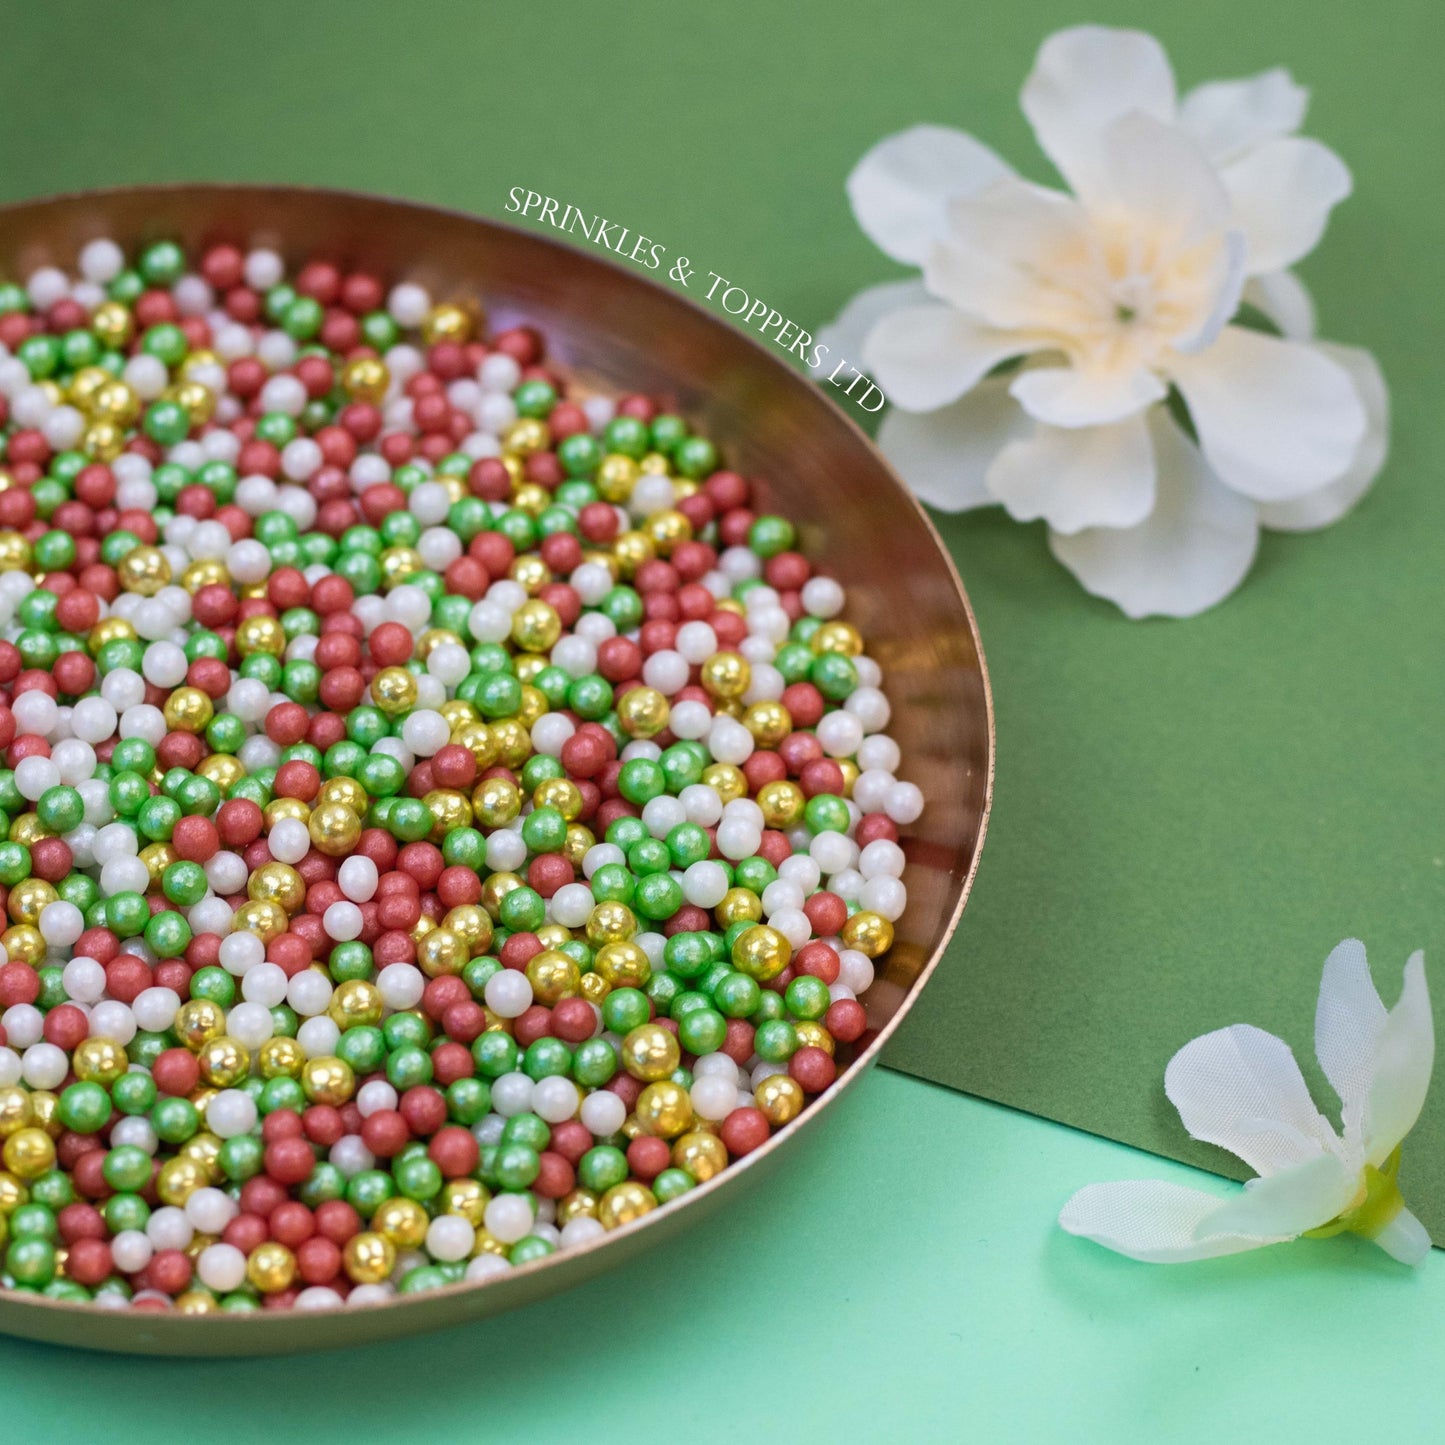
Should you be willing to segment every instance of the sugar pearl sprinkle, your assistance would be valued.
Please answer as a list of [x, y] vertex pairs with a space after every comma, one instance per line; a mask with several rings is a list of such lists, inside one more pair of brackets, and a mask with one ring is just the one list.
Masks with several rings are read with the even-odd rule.
[[753, 510], [751, 482], [722, 466], [714, 445], [645, 395], [579, 395], [526, 326], [488, 334], [476, 307], [318, 259], [291, 274], [275, 251], [218, 245], [195, 257], [164, 240], [133, 256], [99, 239], [78, 255], [76, 276], [48, 266], [0, 292], [0, 906], [0, 1288], [114, 1309], [207, 1313], [344, 1307], [492, 1276], [605, 1236], [712, 1178], [798, 1116], [867, 1038], [864, 996], [907, 902], [899, 836], [924, 806], [888, 733], [890, 705], [836, 580], [815, 573], [786, 518]]

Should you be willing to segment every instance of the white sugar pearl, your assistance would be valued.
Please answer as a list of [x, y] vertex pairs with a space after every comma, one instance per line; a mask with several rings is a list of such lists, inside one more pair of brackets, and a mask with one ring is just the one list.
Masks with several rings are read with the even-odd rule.
[[106, 976], [103, 966], [93, 958], [85, 956], [76, 956], [66, 963], [62, 972], [62, 983], [68, 998], [76, 1002], [89, 1004], [97, 1001], [105, 994]]
[[248, 253], [243, 264], [243, 274], [248, 287], [259, 290], [268, 290], [280, 283], [284, 275], [284, 262], [277, 252], [268, 248], [255, 248]]
[[829, 886], [832, 891], [836, 892], [847, 901], [857, 902], [866, 880], [856, 869], [848, 867], [830, 877]]
[[876, 660], [865, 655], [860, 655], [854, 658], [855, 673], [860, 687], [877, 688], [881, 687], [883, 678], [881, 667]]
[[191, 908], [186, 916], [194, 934], [211, 933], [224, 937], [230, 930], [233, 913], [231, 906], [222, 898], [211, 897], [203, 899]]
[[559, 756], [563, 746], [576, 730], [573, 722], [561, 713], [551, 712], [543, 714], [533, 725], [529, 735], [535, 752], [552, 757]]
[[110, 898], [119, 893], [144, 893], [150, 882], [150, 871], [139, 858], [121, 857], [112, 859], [100, 871], [100, 891]]
[[7, 1087], [12, 1086], [21, 1080], [23, 1067], [21, 1057], [15, 1050], [7, 1046], [0, 1046], [0, 1086]]
[[59, 1087], [69, 1071], [69, 1064], [65, 1051], [55, 1045], [45, 1042], [36, 1042], [26, 1048], [22, 1056], [22, 1075], [25, 1081], [32, 1089], [53, 1090]]
[[856, 844], [845, 835], [832, 830], [824, 830], [815, 835], [809, 846], [809, 853], [824, 874], [833, 874], [851, 866], [857, 854]]
[[644, 662], [642, 676], [647, 685], [670, 697], [687, 685], [689, 674], [689, 664], [679, 651], [664, 649], [653, 653]]
[[392, 288], [387, 299], [387, 310], [394, 321], [403, 328], [414, 328], [419, 327], [431, 308], [431, 299], [427, 289], [415, 283], [400, 283]]
[[890, 839], [880, 838], [866, 845], [861, 851], [858, 866], [866, 880], [884, 875], [900, 877], [904, 869], [906, 861], [902, 848]]
[[242, 981], [241, 991], [244, 1001], [262, 1005], [268, 1009], [278, 1006], [286, 999], [290, 982], [284, 970], [278, 964], [264, 962], [248, 970]]
[[863, 724], [859, 718], [845, 710], [838, 710], [827, 714], [819, 720], [815, 732], [819, 742], [828, 756], [836, 758], [851, 757], [861, 744], [864, 734]]
[[736, 861], [756, 855], [761, 842], [761, 831], [748, 820], [743, 818], [726, 818], [717, 826], [717, 847], [725, 858]]
[[470, 670], [470, 659], [465, 648], [455, 643], [444, 643], [433, 648], [427, 659], [427, 668], [430, 675], [438, 679], [447, 687], [454, 687], [466, 678]]
[[161, 1032], [170, 1027], [181, 1004], [180, 996], [172, 989], [161, 987], [149, 987], [138, 994], [131, 1007], [138, 1026], [148, 1032]]
[[674, 641], [675, 650], [690, 664], [698, 665], [704, 662], [718, 650], [716, 633], [710, 625], [701, 621], [684, 622], [677, 630]]
[[686, 806], [677, 798], [664, 794], [650, 800], [642, 807], [641, 820], [655, 838], [664, 839], [672, 829], [687, 821]]
[[910, 782], [897, 782], [890, 789], [884, 804], [884, 810], [892, 821], [901, 825], [911, 824], [921, 815], [924, 805], [923, 793], [918, 786]]
[[250, 968], [264, 961], [265, 945], [259, 937], [249, 932], [237, 932], [229, 935], [222, 940], [218, 952], [219, 964], [230, 974], [241, 976]]
[[323, 913], [323, 928], [329, 938], [338, 941], [350, 941], [359, 937], [363, 927], [363, 918], [360, 908], [354, 903], [344, 901], [331, 904]]
[[594, 902], [590, 888], [584, 883], [570, 883], [559, 888], [550, 901], [549, 907], [553, 921], [570, 928], [578, 928], [584, 925], [591, 912]]
[[444, 1262], [460, 1261], [469, 1255], [475, 1243], [475, 1229], [461, 1215], [443, 1214], [433, 1219], [428, 1226], [425, 1239], [426, 1250], [434, 1259]]
[[826, 620], [835, 616], [843, 609], [845, 595], [842, 586], [830, 577], [816, 576], [809, 579], [801, 590], [800, 597], [804, 610], [811, 616]]
[[268, 1008], [257, 1002], [244, 1002], [231, 1009], [227, 1017], [227, 1032], [248, 1048], [258, 1048], [273, 1036], [274, 1022]]
[[223, 851], [218, 853], [203, 866], [209, 884], [217, 894], [237, 894], [245, 888], [247, 881], [247, 870], [245, 862], [238, 854]]
[[[22, 797], [30, 801], [37, 801], [44, 792], [60, 783], [59, 770], [50, 757], [31, 755], [22, 759], [14, 769], [15, 784]], [[33, 694], [22, 694], [22, 699]], [[17, 698], [17, 709], [21, 700]]]
[[112, 1129], [110, 1142], [113, 1147], [128, 1145], [142, 1149], [153, 1156], [159, 1148], [159, 1139], [149, 1119], [144, 1116], [129, 1116], [118, 1119]]
[[79, 938], [85, 927], [84, 918], [79, 908], [73, 904], [60, 899], [48, 904], [41, 910], [38, 920], [39, 930], [47, 945], [66, 949]]
[[398, 1095], [394, 1087], [384, 1079], [376, 1079], [363, 1084], [358, 1091], [356, 1098], [358, 1109], [364, 1119], [373, 1113], [395, 1109], [398, 1102]]
[[182, 1209], [174, 1206], [163, 1206], [152, 1213], [146, 1225], [146, 1233], [152, 1244], [158, 1250], [187, 1248], [196, 1231]]
[[[15, 698], [12, 705], [18, 731], [48, 737], [55, 727], [59, 711], [58, 704], [47, 694], [37, 689], [32, 689]], [[22, 761], [21, 766], [32, 761], [49, 763], [49, 759], [33, 757]], [[17, 767], [17, 785], [19, 772]]]
[[360, 1134], [343, 1135], [329, 1151], [329, 1160], [347, 1179], [375, 1166], [375, 1155], [367, 1148]]
[[360, 854], [345, 858], [338, 871], [338, 884], [347, 898], [356, 903], [368, 902], [375, 894], [379, 880], [378, 867], [372, 859]]
[[112, 239], [101, 238], [85, 244], [79, 255], [78, 262], [80, 271], [86, 280], [103, 286], [114, 279], [125, 268], [125, 256], [120, 246]]
[[167, 725], [160, 709], [146, 704], [141, 704], [126, 709], [119, 720], [119, 735], [123, 738], [141, 738], [152, 746], [157, 746], [167, 733]]
[[561, 1076], [549, 1076], [537, 1082], [534, 1087], [532, 1104], [533, 1110], [548, 1124], [558, 1124], [573, 1117], [579, 1107], [580, 1095], [576, 1085], [568, 1078]]
[[273, 858], [284, 864], [293, 864], [302, 860], [311, 849], [310, 833], [306, 824], [295, 818], [281, 818], [273, 825], [267, 840]]
[[749, 729], [735, 719], [725, 715], [714, 717], [708, 736], [708, 750], [717, 761], [740, 767], [750, 757], [755, 747], [755, 741]]
[[296, 1038], [308, 1058], [328, 1057], [334, 1054], [340, 1035], [340, 1029], [332, 1019], [325, 1015], [320, 1015], [305, 1020], [298, 1028]]
[[334, 992], [334, 984], [324, 973], [317, 969], [307, 967], [288, 980], [285, 996], [287, 1003], [300, 1017], [307, 1018], [326, 1012]]
[[881, 811], [885, 805], [890, 792], [896, 781], [892, 773], [877, 769], [868, 769], [859, 773], [855, 781], [852, 796], [859, 808], [865, 812]]
[[551, 651], [550, 662], [574, 678], [587, 675], [595, 671], [596, 649], [593, 644], [575, 634], [570, 634], [559, 639]]
[[627, 1108], [619, 1096], [602, 1088], [588, 1095], [582, 1102], [580, 1114], [581, 1121], [595, 1137], [606, 1138], [620, 1131], [627, 1117]]
[[723, 803], [715, 788], [699, 783], [686, 785], [679, 794], [678, 799], [685, 811], [687, 820], [704, 827], [715, 825], [723, 816]]
[[[117, 1234], [111, 1241], [112, 1259], [117, 1268], [126, 1273], [133, 1273], [145, 1268], [154, 1253], [155, 1247], [146, 1233], [136, 1230], [126, 1230]], [[242, 1262], [244, 1276], [244, 1255]]]
[[511, 635], [511, 614], [503, 607], [492, 601], [484, 599], [475, 604], [469, 615], [468, 626], [474, 638], [480, 642], [500, 643]]
[[[468, 1283], [480, 1282], [503, 1273], [509, 1272], [512, 1267], [507, 1259], [497, 1254], [485, 1253], [470, 1260], [466, 1268], [464, 1277]], [[348, 1302], [355, 1301], [358, 1290], [354, 1288], [348, 1297]]]
[[901, 880], [887, 875], [881, 875], [863, 883], [858, 896], [861, 907], [874, 912], [893, 922], [902, 916], [906, 905], [907, 889]]
[[875, 970], [872, 961], [864, 954], [857, 950], [845, 949], [840, 952], [839, 959], [840, 967], [839, 980], [852, 990], [857, 995], [862, 995], [874, 980]]
[[563, 1247], [574, 1248], [601, 1237], [606, 1233], [604, 1226], [595, 1218], [588, 1216], [576, 1216], [565, 1224], [560, 1232], [560, 1242]]
[[492, 1106], [494, 1111], [505, 1118], [531, 1110], [535, 1089], [534, 1081], [526, 1073], [515, 1071], [501, 1075], [492, 1085]]
[[525, 1196], [519, 1194], [501, 1193], [490, 1200], [484, 1211], [484, 1224], [489, 1233], [502, 1243], [509, 1244], [515, 1243], [525, 1237], [532, 1227], [534, 1216], [532, 1207]]
[[520, 1016], [533, 1002], [533, 988], [525, 973], [519, 970], [505, 968], [492, 975], [485, 985], [484, 994], [486, 1005], [502, 1018], [515, 1018]]
[[683, 872], [682, 889], [684, 897], [688, 903], [697, 907], [711, 909], [721, 903], [729, 888], [727, 872], [721, 863], [711, 860], [703, 860], [692, 864]]
[[887, 726], [891, 713], [890, 706], [886, 697], [878, 688], [859, 686], [847, 699], [844, 705], [846, 711], [856, 716], [863, 725], [865, 732], [877, 733]]
[[882, 733], [875, 733], [870, 737], [866, 737], [858, 748], [858, 766], [867, 769], [874, 767], [884, 773], [896, 773], [903, 760], [903, 752], [891, 738]]
[[122, 1045], [128, 1045], [134, 1038], [138, 1028], [133, 1009], [125, 1003], [115, 1000], [102, 1000], [93, 1007], [90, 1016], [90, 1034], [94, 1037], [109, 1038]]
[[239, 1212], [239, 1206], [225, 1193], [217, 1188], [207, 1186], [196, 1190], [187, 1197], [184, 1207], [187, 1218], [198, 1232], [209, 1234], [219, 1234]]
[[377, 975], [376, 986], [384, 1005], [391, 1010], [401, 1011], [413, 1008], [421, 1001], [427, 980], [421, 970], [409, 963], [399, 962], [384, 966]]
[[269, 576], [271, 568], [271, 558], [268, 549], [261, 543], [249, 538], [237, 542], [229, 549], [226, 559], [227, 570], [239, 582], [249, 584], [259, 583]]
[[256, 1103], [248, 1094], [238, 1089], [226, 1089], [216, 1094], [207, 1107], [206, 1124], [208, 1130], [224, 1140], [249, 1133], [256, 1125], [258, 1114]]
[[[74, 787], [91, 778], [97, 765], [96, 753], [90, 744], [76, 737], [69, 737], [60, 741], [52, 748], [51, 759], [58, 769], [61, 782]], [[73, 709], [71, 716], [73, 729]]]
[[238, 1247], [222, 1242], [217, 1242], [206, 1247], [198, 1256], [196, 1262], [196, 1272], [202, 1284], [219, 1293], [227, 1293], [238, 1289], [246, 1279], [247, 1257]]
[[806, 914], [800, 908], [781, 908], [770, 914], [768, 918], [769, 924], [786, 938], [794, 950], [798, 949], [808, 942], [812, 934], [811, 924]]
[[690, 1091], [690, 1098], [694, 1110], [700, 1118], [715, 1121], [723, 1120], [736, 1107], [737, 1089], [734, 1078], [720, 1075], [697, 1077]]
[[402, 740], [417, 757], [430, 757], [446, 745], [450, 737], [450, 728], [445, 719], [440, 713], [429, 710], [418, 710], [408, 716], [402, 726]]
[[31, 273], [26, 283], [27, 294], [36, 310], [45, 311], [69, 294], [70, 282], [64, 272], [55, 267], [41, 267]]
[[586, 851], [583, 860], [583, 874], [590, 879], [603, 866], [623, 863], [627, 860], [624, 852], [618, 845], [603, 842], [595, 844]]
[[491, 871], [514, 871], [522, 866], [526, 859], [527, 850], [526, 845], [520, 834], [507, 829], [501, 829], [492, 833], [487, 839], [486, 864]]
[[105, 741], [114, 734], [118, 716], [114, 707], [101, 696], [92, 696], [80, 700], [72, 710], [71, 728], [76, 738], [93, 745]]

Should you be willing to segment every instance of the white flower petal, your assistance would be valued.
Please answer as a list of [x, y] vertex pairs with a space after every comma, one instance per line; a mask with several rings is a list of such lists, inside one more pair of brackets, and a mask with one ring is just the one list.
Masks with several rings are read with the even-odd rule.
[[1099, 138], [1101, 157], [1099, 171], [1077, 190], [1080, 198], [1092, 212], [1124, 216], [1131, 230], [1149, 235], [1156, 248], [1161, 237], [1177, 247], [1190, 247], [1222, 232], [1230, 223], [1230, 197], [1198, 141], [1178, 127], [1143, 113], [1132, 112], [1111, 123]]
[[934, 241], [945, 233], [945, 204], [951, 197], [968, 194], [1011, 172], [1011, 168], [989, 148], [965, 133], [949, 127], [922, 124], [883, 139], [865, 154], [847, 178], [847, 190], [855, 216], [864, 233], [890, 257], [908, 264], [920, 264]]
[[827, 347], [823, 359], [814, 371], [830, 371], [839, 358], [861, 358], [866, 337], [882, 317], [896, 310], [928, 303], [929, 297], [920, 278], [884, 283], [863, 290], [849, 300], [833, 321], [819, 328], [815, 334], [815, 341]]
[[1045, 40], [1021, 92], [1021, 105], [1043, 150], [1076, 191], [1098, 166], [1097, 138], [1101, 130], [1117, 118], [1134, 110], [1171, 122], [1175, 113], [1175, 83], [1167, 56], [1157, 39], [1143, 32], [1088, 25], [1060, 31]]
[[1316, 321], [1314, 304], [1308, 290], [1292, 271], [1283, 270], [1250, 277], [1245, 284], [1242, 299], [1255, 307], [1276, 326], [1288, 340], [1312, 340], [1315, 334]]
[[1013, 178], [998, 182], [976, 195], [955, 200], [949, 204], [949, 233], [930, 253], [924, 264], [924, 279], [930, 293], [993, 325], [1068, 333], [1077, 330], [1088, 313], [1081, 314], [1081, 293], [1088, 279], [1080, 273], [1094, 264], [1084, 211], [1072, 197]]
[[1196, 355], [1174, 354], [1171, 375], [1185, 398], [1205, 456], [1222, 481], [1248, 498], [1267, 502], [1291, 500], [1343, 476], [1367, 431], [1364, 405], [1348, 371], [1315, 348], [1230, 325], [1206, 352]]
[[1361, 1191], [1360, 1172], [1332, 1153], [1323, 1153], [1265, 1178], [1251, 1181], [1213, 1216], [1202, 1222], [1201, 1232], [1293, 1237], [1325, 1224], [1342, 1212]]
[[1235, 222], [1246, 234], [1249, 251], [1248, 268], [1251, 274], [1282, 270], [1309, 253], [1320, 240], [1332, 207], [1351, 193], [1352, 183], [1349, 170], [1335, 153], [1315, 139], [1287, 137], [1263, 143], [1227, 166], [1219, 173], [1229, 196]]
[[1324, 487], [1287, 502], [1265, 504], [1260, 507], [1260, 521], [1269, 529], [1294, 531], [1311, 530], [1330, 525], [1351, 510], [1369, 489], [1383, 466], [1388, 453], [1389, 399], [1385, 381], [1372, 355], [1363, 349], [1321, 342], [1316, 347], [1350, 373], [1364, 406], [1367, 429], [1346, 472]]
[[1153, 508], [1155, 496], [1153, 451], [1143, 417], [1137, 415], [1111, 425], [1071, 429], [1038, 425], [1030, 436], [1008, 443], [987, 472], [987, 490], [1019, 521], [1045, 520], [1055, 532], [1073, 533], [1087, 527], [1129, 528], [1141, 522]]
[[1111, 369], [1078, 367], [1039, 367], [1022, 372], [1013, 380], [1012, 393], [1029, 414], [1048, 425], [1063, 428], [1095, 427], [1130, 417], [1167, 395], [1165, 385], [1148, 370], [1119, 367]]
[[957, 402], [929, 413], [910, 413], [891, 407], [883, 418], [877, 437], [879, 448], [918, 498], [941, 511], [955, 512], [998, 502], [985, 485], [985, 475], [1001, 448], [1028, 429], [1028, 420], [1009, 394], [1007, 378], [987, 378]]
[[1130, 618], [1156, 615], [1191, 617], [1218, 603], [1238, 586], [1250, 568], [1257, 546], [1258, 525], [1254, 506], [1222, 486], [1205, 465], [1197, 449], [1160, 410], [1150, 416], [1150, 433], [1155, 455], [1157, 500], [1152, 514], [1139, 526], [1128, 529], [1093, 528], [1070, 536], [1050, 533], [1050, 546], [1056, 558], [1070, 569], [1088, 591], [1115, 603]]
[[1314, 1105], [1289, 1046], [1274, 1035], [1249, 1025], [1234, 1025], [1192, 1040], [1172, 1058], [1166, 1070], [1165, 1090], [1191, 1136], [1231, 1151], [1263, 1176], [1298, 1165], [1335, 1146], [1333, 1131]]
[[863, 356], [866, 367], [894, 405], [913, 411], [928, 411], [950, 403], [972, 388], [997, 364], [1028, 349], [1028, 342], [1018, 334], [983, 326], [946, 305], [924, 305], [890, 312], [877, 322], [864, 341]]
[[1058, 1220], [1064, 1229], [1136, 1260], [1154, 1263], [1177, 1263], [1222, 1256], [1282, 1242], [1290, 1236], [1265, 1237], [1208, 1232], [1210, 1219], [1229, 1200], [1167, 1181], [1125, 1181], [1090, 1185], [1077, 1192], [1065, 1205]]
[[1288, 71], [1277, 67], [1249, 78], [1205, 83], [1188, 92], [1180, 102], [1178, 121], [1199, 139], [1210, 159], [1221, 165], [1264, 141], [1295, 132], [1303, 121], [1309, 97], [1308, 91], [1294, 82]]
[[1324, 965], [1315, 1019], [1315, 1049], [1320, 1065], [1341, 1102], [1345, 1137], [1359, 1137], [1365, 1103], [1374, 1072], [1377, 1044], [1388, 1014], [1370, 977], [1365, 948], [1359, 940], [1347, 939], [1332, 950]]
[[1423, 953], [1416, 953], [1407, 960], [1400, 999], [1388, 1015], [1377, 1040], [1374, 1076], [1365, 1105], [1363, 1131], [1366, 1162], [1380, 1166], [1413, 1126], [1422, 1108], [1433, 1068], [1434, 1052], [1433, 1020], [1424, 973]]
[[1175, 349], [1187, 353], [1197, 353], [1212, 345], [1237, 310], [1246, 284], [1247, 246], [1241, 233], [1232, 231], [1225, 234], [1214, 258], [1210, 270], [1210, 282], [1206, 294], [1212, 297], [1212, 309], [1206, 312], [1193, 333], [1184, 336], [1174, 342]]

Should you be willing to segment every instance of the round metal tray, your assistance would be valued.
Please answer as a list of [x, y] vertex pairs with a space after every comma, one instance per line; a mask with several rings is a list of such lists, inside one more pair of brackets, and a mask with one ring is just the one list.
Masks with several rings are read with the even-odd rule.
[[834, 1084], [764, 1146], [681, 1198], [583, 1248], [557, 1253], [490, 1280], [335, 1312], [322, 1332], [306, 1311], [184, 1315], [116, 1312], [0, 1291], [0, 1331], [43, 1341], [111, 1351], [183, 1356], [259, 1355], [365, 1343], [450, 1326], [529, 1303], [578, 1284], [697, 1223], [720, 1201], [738, 1199], [875, 1059], [937, 965], [964, 905], [975, 872], [991, 799], [995, 739], [989, 685], [975, 621], [952, 563], [925, 514], [862, 432], [819, 388], [790, 369], [775, 353], [633, 269], [511, 227], [444, 210], [355, 194], [300, 188], [191, 185], [83, 193], [0, 207], [0, 277], [19, 280], [44, 263], [73, 270], [82, 244], [109, 236], [129, 249], [159, 238], [175, 238], [190, 250], [218, 240], [273, 246], [294, 263], [317, 255], [425, 284], [437, 298], [478, 304], [493, 327], [536, 324], [565, 374], [590, 388], [655, 393], [717, 443], [729, 465], [760, 481], [762, 501], [798, 524], [801, 549], [847, 586], [848, 611], [883, 670], [906, 775], [924, 785], [928, 806], [905, 840], [909, 901], [894, 944], [866, 998], [869, 1028]]

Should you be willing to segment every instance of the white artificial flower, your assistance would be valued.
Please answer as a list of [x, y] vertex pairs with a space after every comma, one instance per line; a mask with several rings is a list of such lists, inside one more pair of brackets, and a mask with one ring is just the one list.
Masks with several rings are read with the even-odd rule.
[[[1017, 520], [1045, 520], [1055, 555], [1090, 589], [1131, 615], [1192, 615], [1220, 601], [1244, 579], [1256, 552], [1259, 528], [1319, 528], [1341, 517], [1367, 489], [1384, 462], [1388, 404], [1382, 375], [1366, 351], [1313, 342], [1313, 304], [1289, 268], [1317, 244], [1333, 206], [1350, 192], [1350, 173], [1328, 147], [1297, 135], [1307, 97], [1283, 70], [1201, 86], [1177, 101], [1173, 74], [1159, 42], [1139, 32], [1080, 26], [1048, 38], [1021, 93], [1024, 114], [1073, 194], [1028, 183], [972, 136], [926, 124], [882, 140], [853, 169], [847, 187], [858, 224], [891, 258], [921, 268], [922, 277], [863, 291], [820, 336], [832, 356], [859, 356], [892, 402], [878, 443], [922, 500], [947, 511], [1001, 502]], [[1280, 336], [1232, 323], [1243, 301], [1267, 316]], [[1181, 428], [1165, 403], [1172, 390], [1189, 414], [1194, 437]]]
[[1342, 1132], [1337, 1132], [1312, 1101], [1290, 1047], [1273, 1035], [1248, 1025], [1235, 1025], [1193, 1040], [1176, 1054], [1166, 1069], [1165, 1090], [1191, 1136], [1234, 1152], [1261, 1176], [1227, 1197], [1157, 1180], [1090, 1185], [1072, 1196], [1059, 1217], [1063, 1228], [1137, 1260], [1168, 1263], [1215, 1257], [1280, 1243], [1305, 1233], [1330, 1234], [1349, 1230], [1371, 1239], [1404, 1264], [1420, 1265], [1428, 1255], [1431, 1242], [1419, 1220], [1403, 1204], [1396, 1180], [1401, 1142], [1417, 1120], [1427, 1092], [1434, 1059], [1433, 1024], [1421, 953], [1407, 960], [1400, 1001], [1387, 1013], [1371, 980], [1363, 944], [1349, 939], [1334, 949], [1324, 966], [1315, 1021], [1315, 1046], [1319, 1063], [1342, 1104]]

